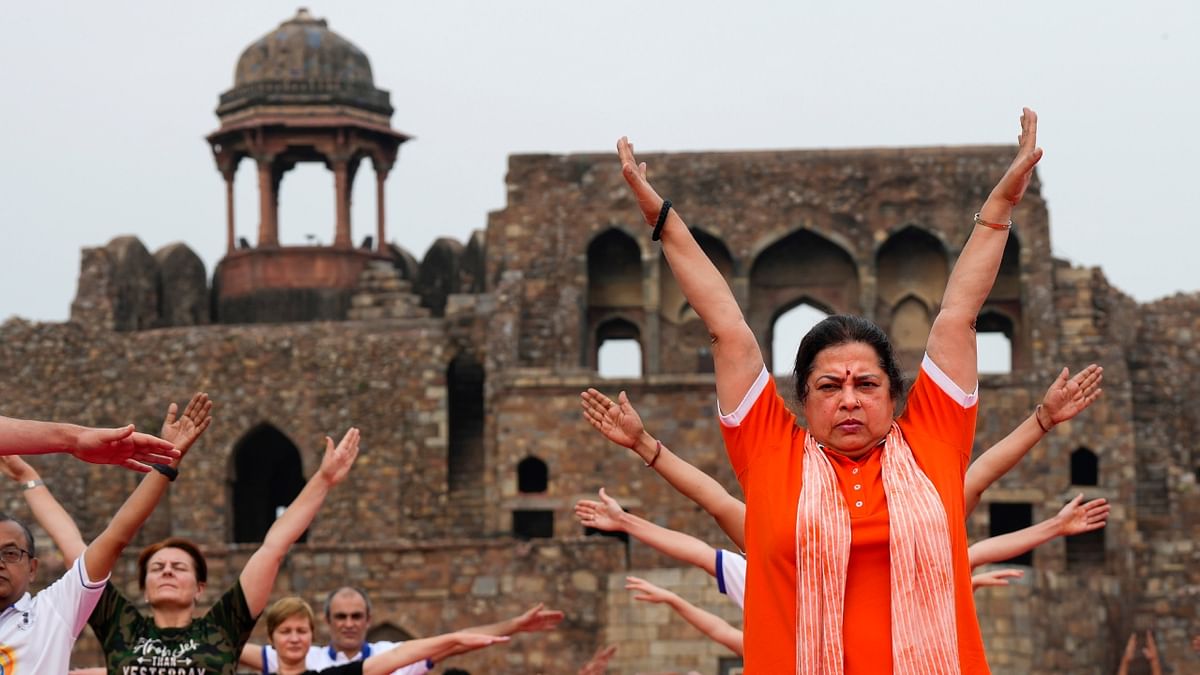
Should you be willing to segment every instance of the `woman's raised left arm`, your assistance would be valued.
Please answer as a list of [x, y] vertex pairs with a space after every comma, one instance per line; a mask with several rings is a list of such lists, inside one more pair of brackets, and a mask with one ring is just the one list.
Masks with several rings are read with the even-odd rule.
[[1008, 238], [1012, 212], [1023, 197], [1042, 152], [1037, 146], [1037, 115], [1026, 107], [1022, 114], [1018, 153], [981, 208], [971, 234], [952, 271], [943, 298], [941, 308], [933, 323], [925, 351], [944, 373], [964, 391], [973, 392], [977, 383], [977, 353], [975, 329], [976, 319], [994, 283]]

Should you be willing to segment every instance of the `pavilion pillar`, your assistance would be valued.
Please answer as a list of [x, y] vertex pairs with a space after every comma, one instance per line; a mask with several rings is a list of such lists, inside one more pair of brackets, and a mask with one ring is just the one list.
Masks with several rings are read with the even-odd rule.
[[236, 169], [236, 165], [222, 170], [225, 183], [226, 199], [227, 241], [227, 253], [232, 253], [235, 249], [236, 241], [234, 193], [234, 180]]
[[386, 247], [386, 237], [385, 184], [388, 173], [386, 169], [381, 169], [376, 166], [376, 193], [377, 215], [377, 251], [384, 252]]
[[336, 230], [333, 245], [337, 248], [351, 248], [350, 197], [349, 161], [339, 159], [332, 162], [335, 181], [336, 223]]
[[256, 156], [258, 167], [258, 182], [260, 206], [260, 218], [258, 234], [258, 247], [278, 247], [278, 200], [276, 192], [276, 183], [273, 172], [274, 156], [270, 155]]

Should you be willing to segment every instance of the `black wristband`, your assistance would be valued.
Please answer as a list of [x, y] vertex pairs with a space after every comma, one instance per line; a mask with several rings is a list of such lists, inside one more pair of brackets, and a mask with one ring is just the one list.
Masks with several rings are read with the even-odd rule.
[[659, 241], [661, 237], [661, 232], [673, 203], [669, 200], [664, 200], [652, 233], [652, 241]]
[[149, 466], [163, 475], [168, 478], [169, 481], [174, 482], [178, 476], [178, 470], [165, 464], [151, 463]]

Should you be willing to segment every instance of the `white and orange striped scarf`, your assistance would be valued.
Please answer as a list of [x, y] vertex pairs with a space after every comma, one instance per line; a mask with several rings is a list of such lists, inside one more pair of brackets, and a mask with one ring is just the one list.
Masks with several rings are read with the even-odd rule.
[[[882, 480], [888, 505], [893, 671], [897, 675], [957, 675], [960, 671], [957, 642], [953, 571], [947, 516], [934, 485], [918, 466], [898, 426], [893, 422], [881, 455]], [[797, 672], [806, 675], [841, 675], [843, 671], [843, 608], [851, 540], [850, 516], [831, 462], [811, 436], [806, 434], [802, 487], [796, 513], [797, 617]]]

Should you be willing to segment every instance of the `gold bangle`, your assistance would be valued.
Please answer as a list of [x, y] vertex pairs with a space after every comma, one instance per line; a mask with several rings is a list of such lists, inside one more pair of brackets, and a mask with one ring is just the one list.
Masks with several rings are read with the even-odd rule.
[[1012, 225], [1012, 221], [1010, 220], [1005, 224], [989, 222], [982, 219], [981, 215], [978, 211], [974, 217], [974, 225], [981, 225], [996, 230], [1006, 230], [1010, 229]]

